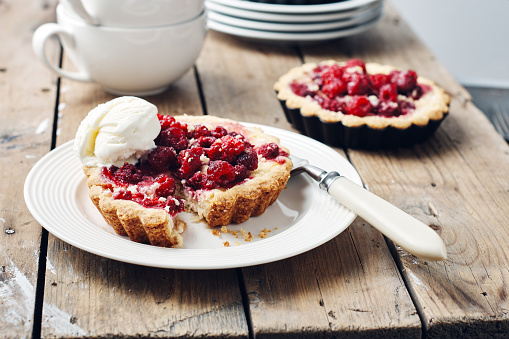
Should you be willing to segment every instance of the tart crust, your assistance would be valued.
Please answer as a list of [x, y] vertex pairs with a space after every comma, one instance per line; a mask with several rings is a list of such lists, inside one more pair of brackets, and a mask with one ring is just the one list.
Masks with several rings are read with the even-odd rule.
[[[292, 164], [288, 157], [281, 157], [276, 161], [263, 159], [259, 157], [259, 165], [257, 169], [251, 172], [250, 178], [230, 188], [190, 191], [177, 181], [177, 194], [185, 200], [187, 209], [196, 212], [200, 218], [205, 219], [209, 227], [222, 226], [232, 223], [242, 223], [251, 217], [263, 214], [268, 206], [274, 203], [285, 186], [289, 178]], [[173, 217], [164, 210], [155, 208], [147, 208], [133, 201], [128, 200], [114, 199], [109, 185], [101, 178], [101, 168], [84, 166], [84, 171], [86, 175], [90, 198], [108, 224], [112, 226], [116, 233], [120, 235], [127, 235], [133, 241], [165, 247], [182, 247], [183, 242], [182, 233], [187, 225], [177, 216]], [[210, 128], [222, 126], [229, 130], [244, 135], [249, 142], [256, 146], [271, 142], [277, 143], [282, 150], [289, 154], [289, 150], [281, 146], [278, 138], [265, 134], [260, 128], [243, 126], [234, 121], [210, 116], [176, 116], [175, 120], [193, 125], [204, 125]]]
[[[415, 110], [410, 113], [396, 117], [370, 116], [361, 117], [323, 109], [320, 105], [310, 97], [302, 97], [295, 94], [290, 88], [290, 84], [296, 80], [306, 83], [312, 81], [308, 74], [319, 65], [315, 63], [306, 63], [291, 70], [279, 78], [274, 87], [289, 122], [302, 132], [316, 139], [337, 146], [342, 146], [358, 148], [379, 148], [385, 146], [394, 147], [407, 146], [420, 141], [432, 134], [447, 115], [449, 111], [450, 98], [443, 89], [436, 85], [433, 81], [423, 77], [418, 77], [417, 82], [430, 88], [422, 97], [415, 101], [409, 98], [415, 106]], [[366, 63], [367, 74], [388, 74], [394, 70], [401, 70], [396, 67], [374, 63]], [[343, 67], [344, 63], [331, 60], [320, 62], [320, 65], [331, 65], [336, 64]], [[389, 142], [385, 144], [379, 141], [385, 138], [402, 141]], [[359, 137], [365, 141], [358, 141]], [[371, 143], [372, 138], [377, 139]], [[408, 128], [412, 130], [409, 134]], [[414, 138], [410, 137], [413, 133]], [[407, 135], [398, 135], [398, 133]]]
[[[189, 208], [197, 213], [199, 217], [204, 218], [210, 227], [227, 225], [231, 223], [241, 223], [247, 220], [252, 216], [257, 216], [263, 214], [268, 206], [274, 203], [285, 186], [290, 176], [290, 171], [293, 165], [288, 157], [283, 157], [281, 163], [263, 158], [259, 158], [258, 168], [252, 172], [250, 179], [240, 184], [227, 189], [200, 190], [195, 192], [189, 192], [183, 188], [182, 193]], [[234, 131], [245, 136], [248, 141], [256, 147], [266, 143], [273, 142], [277, 143], [282, 150], [289, 154], [289, 150], [280, 145], [279, 139], [273, 136], [264, 133], [262, 129], [255, 127], [246, 127], [230, 120], [209, 116], [180, 116], [174, 118], [178, 121], [198, 125], [204, 125], [211, 129], [217, 126], [223, 126], [229, 131]]]
[[176, 217], [173, 217], [164, 210], [152, 208], [147, 208], [133, 201], [128, 200], [114, 199], [112, 196], [112, 192], [101, 178], [101, 172], [99, 167], [91, 167], [85, 166], [84, 171], [87, 177], [87, 184], [89, 188], [89, 196], [92, 201], [107, 223], [112, 226], [116, 233], [123, 236], [127, 235], [133, 241], [143, 243], [149, 243], [156, 246], [167, 247], [182, 247], [183, 241], [181, 234], [186, 228], [185, 223]]

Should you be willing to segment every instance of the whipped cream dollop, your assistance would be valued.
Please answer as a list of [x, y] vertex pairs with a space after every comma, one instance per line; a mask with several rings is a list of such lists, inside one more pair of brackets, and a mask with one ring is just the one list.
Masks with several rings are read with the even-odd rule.
[[83, 164], [89, 166], [121, 166], [126, 162], [134, 164], [143, 155], [156, 147], [154, 140], [158, 135], [161, 129], [156, 106], [142, 99], [135, 97], [126, 96], [114, 99], [98, 106], [89, 112], [78, 128], [74, 144], [74, 151], [80, 158]]

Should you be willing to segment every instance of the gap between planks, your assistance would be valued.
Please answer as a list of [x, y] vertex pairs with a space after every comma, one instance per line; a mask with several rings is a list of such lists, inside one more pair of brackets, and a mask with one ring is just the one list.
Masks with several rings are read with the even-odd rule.
[[[44, 300], [44, 292], [46, 277], [46, 268], [49, 232], [42, 227], [41, 241], [40, 246], [38, 271], [36, 285], [34, 309], [34, 318], [32, 332], [32, 339], [41, 338], [42, 319]], [[60, 98], [60, 91], [61, 79], [59, 76], [55, 85], [56, 91], [54, 106], [53, 120], [52, 127], [50, 152], [56, 147], [58, 115], [58, 110]], [[62, 68], [63, 56], [63, 49], [60, 45], [60, 55], [58, 67]]]

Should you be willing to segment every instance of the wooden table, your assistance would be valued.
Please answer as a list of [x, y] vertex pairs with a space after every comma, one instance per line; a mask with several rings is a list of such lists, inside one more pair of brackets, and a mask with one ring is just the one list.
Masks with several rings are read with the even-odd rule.
[[[33, 30], [42, 23], [54, 20], [55, 0], [2, 0], [0, 4], [0, 111], [1, 122], [0, 165], [0, 336], [4, 338], [37, 337], [53, 338], [84, 337], [229, 337], [269, 338], [324, 337], [502, 337], [509, 336], [509, 180], [509, 147], [471, 101], [469, 94], [459, 85], [411, 31], [389, 4], [383, 20], [377, 27], [357, 36], [313, 46], [296, 47], [256, 44], [210, 31], [200, 58], [192, 69], [167, 92], [147, 99], [166, 114], [209, 114], [293, 130], [286, 120], [272, 89], [273, 82], [290, 68], [305, 62], [331, 58], [344, 60], [351, 57], [413, 69], [443, 86], [452, 97], [450, 115], [431, 139], [414, 147], [390, 151], [337, 150], [351, 161], [370, 190], [426, 223], [440, 234], [447, 246], [449, 257], [446, 262], [428, 262], [415, 258], [393, 244], [359, 218], [343, 233], [320, 247], [292, 258], [253, 267], [207, 271], [160, 269], [132, 265], [96, 256], [69, 245], [45, 231], [29, 213], [24, 203], [23, 186], [26, 175], [35, 163], [50, 150], [73, 138], [78, 125], [91, 108], [113, 98], [94, 85], [58, 79], [37, 61], [31, 49]], [[56, 64], [62, 53], [55, 40], [48, 48], [48, 54]], [[64, 55], [64, 67], [71, 68]]]

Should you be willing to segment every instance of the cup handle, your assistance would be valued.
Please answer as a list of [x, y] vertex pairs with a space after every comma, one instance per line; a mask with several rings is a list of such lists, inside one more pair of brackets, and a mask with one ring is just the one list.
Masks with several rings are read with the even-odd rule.
[[67, 36], [74, 41], [74, 38], [71, 30], [54, 23], [46, 23], [36, 29], [32, 41], [32, 46], [35, 53], [39, 60], [40, 60], [50, 69], [61, 76], [74, 80], [84, 82], [92, 82], [91, 78], [85, 71], [77, 72], [73, 72], [67, 71], [55, 65], [49, 61], [45, 52], [45, 46], [48, 39], [53, 35], [62, 34]]

